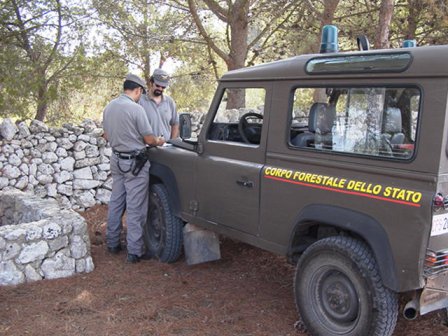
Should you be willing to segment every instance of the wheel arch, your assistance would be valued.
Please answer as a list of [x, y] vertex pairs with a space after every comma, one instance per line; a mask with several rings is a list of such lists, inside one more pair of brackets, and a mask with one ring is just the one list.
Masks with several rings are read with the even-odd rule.
[[180, 217], [181, 208], [178, 189], [177, 182], [174, 174], [172, 170], [168, 166], [155, 162], [151, 162], [151, 166], [149, 171], [150, 177], [150, 184], [161, 183], [165, 185], [169, 196], [169, 200], [171, 204], [173, 211], [176, 216]]
[[337, 206], [318, 204], [313, 204], [307, 206], [301, 210], [296, 219], [296, 224], [293, 229], [288, 248], [288, 257], [291, 261], [295, 261], [298, 255], [302, 253], [309, 245], [318, 240], [325, 237], [344, 234], [348, 234], [357, 237], [365, 242], [371, 249], [378, 265], [382, 280], [385, 286], [393, 290], [397, 291], [399, 288], [397, 275], [391, 247], [386, 232], [378, 221], [366, 214]]

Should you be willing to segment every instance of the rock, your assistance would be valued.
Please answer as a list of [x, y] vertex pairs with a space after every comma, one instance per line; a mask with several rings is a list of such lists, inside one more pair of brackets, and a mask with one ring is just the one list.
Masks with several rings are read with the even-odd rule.
[[68, 236], [62, 236], [48, 242], [51, 251], [58, 251], [68, 246], [69, 245], [69, 241], [67, 237]]
[[54, 177], [55, 182], [56, 182], [59, 184], [61, 184], [67, 181], [73, 180], [73, 174], [65, 170], [63, 170], [60, 172], [55, 174]]
[[3, 171], [3, 177], [5, 177], [9, 179], [14, 179], [18, 178], [21, 174], [21, 173], [18, 167], [12, 166], [8, 164], [9, 165], [4, 166]]
[[90, 133], [97, 128], [97, 127], [94, 121], [90, 119], [86, 119], [81, 123], [81, 127], [83, 127], [86, 133]]
[[58, 147], [56, 150], [55, 154], [60, 158], [64, 158], [68, 157], [68, 154], [66, 149], [62, 147]]
[[71, 276], [75, 274], [75, 259], [69, 257], [65, 254], [65, 250], [61, 250], [52, 258], [45, 259], [42, 264], [42, 270], [46, 279], [51, 279], [67, 277]]
[[62, 171], [63, 170], [65, 170], [70, 172], [74, 171], [75, 159], [71, 157], [66, 157], [68, 158], [65, 158], [60, 161]]
[[38, 120], [34, 119], [31, 122], [29, 129], [31, 133], [35, 133], [34, 134], [42, 132], [48, 132], [49, 130], [48, 126], [44, 123]]
[[58, 161], [58, 156], [53, 152], [45, 152], [42, 154], [42, 158], [43, 162], [48, 164], [53, 163]]
[[[53, 176], [44, 174], [42, 174], [41, 173], [37, 175], [37, 179], [41, 185], [46, 185], [53, 182]], [[45, 194], [47, 195], [47, 191]]]
[[86, 146], [85, 151], [87, 157], [90, 158], [99, 156], [99, 151], [97, 146], [91, 145], [90, 144]]
[[42, 280], [42, 275], [34, 269], [31, 265], [27, 265], [25, 268], [25, 273], [24, 271], [25, 277], [27, 282]]
[[101, 182], [96, 180], [90, 179], [77, 179], [75, 178], [73, 182], [73, 189], [77, 189], [79, 190], [83, 189], [86, 190], [90, 190], [97, 187], [101, 184]]
[[5, 262], [0, 262], [0, 285], [16, 285], [23, 282], [24, 281], [24, 277], [23, 273], [18, 270], [15, 264], [11, 261], [3, 261]]
[[13, 123], [11, 119], [7, 118], [6, 117], [0, 125], [0, 135], [5, 139], [9, 141], [13, 139], [15, 134], [19, 131], [18, 130], [17, 126]]
[[28, 140], [24, 139], [22, 139], [21, 142], [21, 148], [27, 149], [28, 148], [32, 148], [33, 146], [32, 142]]
[[82, 141], [77, 141], [74, 145], [74, 151], [78, 151], [76, 152], [82, 151], [86, 148], [87, 144], [86, 142]]
[[106, 181], [108, 177], [108, 173], [105, 171], [99, 171], [98, 173], [94, 174], [94, 179], [97, 180], [102, 181]]
[[14, 149], [13, 146], [12, 146], [8, 144], [4, 144], [2, 148], [2, 152], [7, 155], [9, 154], [13, 154], [14, 153]]
[[72, 239], [70, 248], [71, 254], [75, 259], [77, 259], [85, 257], [88, 251], [88, 250], [87, 246], [85, 242], [80, 236], [76, 235]]
[[24, 138], [25, 138], [32, 134], [31, 133], [26, 123], [22, 121], [18, 125], [18, 131], [20, 136]]
[[21, 250], [19, 245], [17, 243], [13, 242], [12, 243], [6, 244], [5, 250], [3, 254], [3, 260], [9, 260], [14, 258], [19, 254]]
[[62, 139], [58, 139], [58, 143], [60, 147], [66, 150], [68, 150], [74, 147], [74, 146], [73, 142], [66, 138], [60, 138]]
[[25, 189], [28, 185], [28, 177], [24, 176], [21, 176], [17, 181], [14, 186], [16, 188], [21, 190]]
[[15, 153], [19, 159], [23, 159], [24, 157], [24, 152], [21, 148], [17, 148], [15, 152]]
[[82, 151], [74, 152], [73, 155], [76, 160], [81, 160], [86, 158], [86, 153], [83, 149]]
[[30, 169], [28, 165], [29, 164], [23, 163], [19, 166], [20, 171], [25, 175], [29, 175], [30, 171]]
[[90, 142], [90, 136], [83, 134], [82, 134], [78, 136], [78, 141], [82, 141], [88, 143]]
[[31, 241], [40, 239], [42, 236], [42, 229], [41, 227], [36, 225], [32, 225], [26, 230], [26, 234], [25, 237], [26, 241]]
[[8, 186], [9, 182], [8, 178], [6, 177], [0, 177], [0, 189], [2, 189]]
[[92, 180], [93, 178], [92, 172], [91, 168], [87, 167], [84, 168], [73, 170], [73, 174], [74, 178], [81, 179], [88, 179]]
[[8, 159], [9, 164], [13, 165], [11, 166], [16, 166], [16, 167], [20, 165], [21, 164], [21, 160], [18, 155], [17, 156], [14, 152], [14, 154], [11, 154]]
[[88, 208], [94, 206], [96, 203], [94, 196], [90, 193], [91, 192], [78, 190], [74, 193], [73, 198], [75, 199], [76, 203], [85, 208]]
[[113, 181], [111, 177], [110, 177], [103, 183], [103, 187], [109, 190], [112, 190], [112, 187]]
[[61, 195], [72, 196], [73, 194], [73, 187], [69, 185], [63, 184], [61, 184], [57, 186], [57, 189], [58, 193], [63, 194]]
[[47, 240], [55, 239], [56, 238], [60, 236], [62, 232], [62, 229], [58, 224], [54, 223], [49, 223], [49, 224], [44, 226], [43, 229], [43, 237]]
[[108, 190], [103, 188], [99, 188], [96, 193], [95, 198], [99, 201], [104, 204], [108, 204], [110, 200], [111, 195], [111, 191]]
[[75, 162], [75, 168], [80, 168], [87, 167], [95, 165], [100, 164], [100, 158], [98, 157], [96, 158], [88, 158], [81, 160]]
[[41, 242], [31, 244], [26, 246], [22, 251], [18, 258], [17, 257], [18, 262], [24, 264], [44, 259], [45, 256], [49, 250], [48, 244], [44, 241], [39, 241]]
[[43, 163], [39, 165], [38, 164], [37, 171], [39, 172], [46, 175], [51, 175], [51, 177], [54, 173], [55, 172], [53, 167], [49, 164]]
[[46, 185], [47, 189], [47, 195], [50, 197], [57, 197], [58, 193], [57, 192], [57, 184], [55, 183], [51, 183]]

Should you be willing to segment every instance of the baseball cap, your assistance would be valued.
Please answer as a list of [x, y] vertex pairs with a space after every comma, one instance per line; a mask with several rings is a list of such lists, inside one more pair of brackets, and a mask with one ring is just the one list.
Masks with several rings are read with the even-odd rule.
[[128, 75], [127, 73], [125, 80], [134, 82], [135, 83], [142, 87], [144, 90], [145, 92], [146, 90], [146, 84], [144, 80], [140, 77], [134, 74], [130, 73]]
[[152, 76], [155, 84], [159, 86], [166, 87], [170, 84], [169, 83], [170, 78], [167, 72], [161, 69], [155, 69]]

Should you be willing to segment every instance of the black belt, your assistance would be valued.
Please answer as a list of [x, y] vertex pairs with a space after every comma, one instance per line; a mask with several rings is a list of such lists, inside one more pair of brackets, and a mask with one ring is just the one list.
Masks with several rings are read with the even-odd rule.
[[136, 155], [136, 153], [135, 151], [131, 152], [123, 152], [113, 151], [113, 152], [119, 159], [130, 160], [135, 159]]

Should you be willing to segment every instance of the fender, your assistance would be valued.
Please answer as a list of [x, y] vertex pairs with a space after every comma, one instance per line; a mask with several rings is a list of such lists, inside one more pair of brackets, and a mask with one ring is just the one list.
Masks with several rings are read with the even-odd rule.
[[150, 171], [149, 169], [150, 177], [150, 183], [154, 183], [154, 179], [159, 181], [165, 185], [168, 193], [170, 202], [173, 210], [176, 216], [180, 217], [181, 208], [180, 203], [179, 194], [176, 180], [175, 176], [171, 169], [167, 166], [156, 162], [151, 162]]
[[292, 233], [289, 246], [289, 254], [294, 247], [293, 242], [295, 235], [305, 231], [316, 223], [323, 224], [354, 233], [363, 238], [372, 250], [378, 265], [379, 269], [384, 285], [393, 290], [398, 291], [399, 289], [398, 281], [391, 247], [386, 233], [382, 226], [373, 218], [365, 214], [337, 206], [318, 204], [312, 204], [303, 208], [296, 219], [296, 224]]

